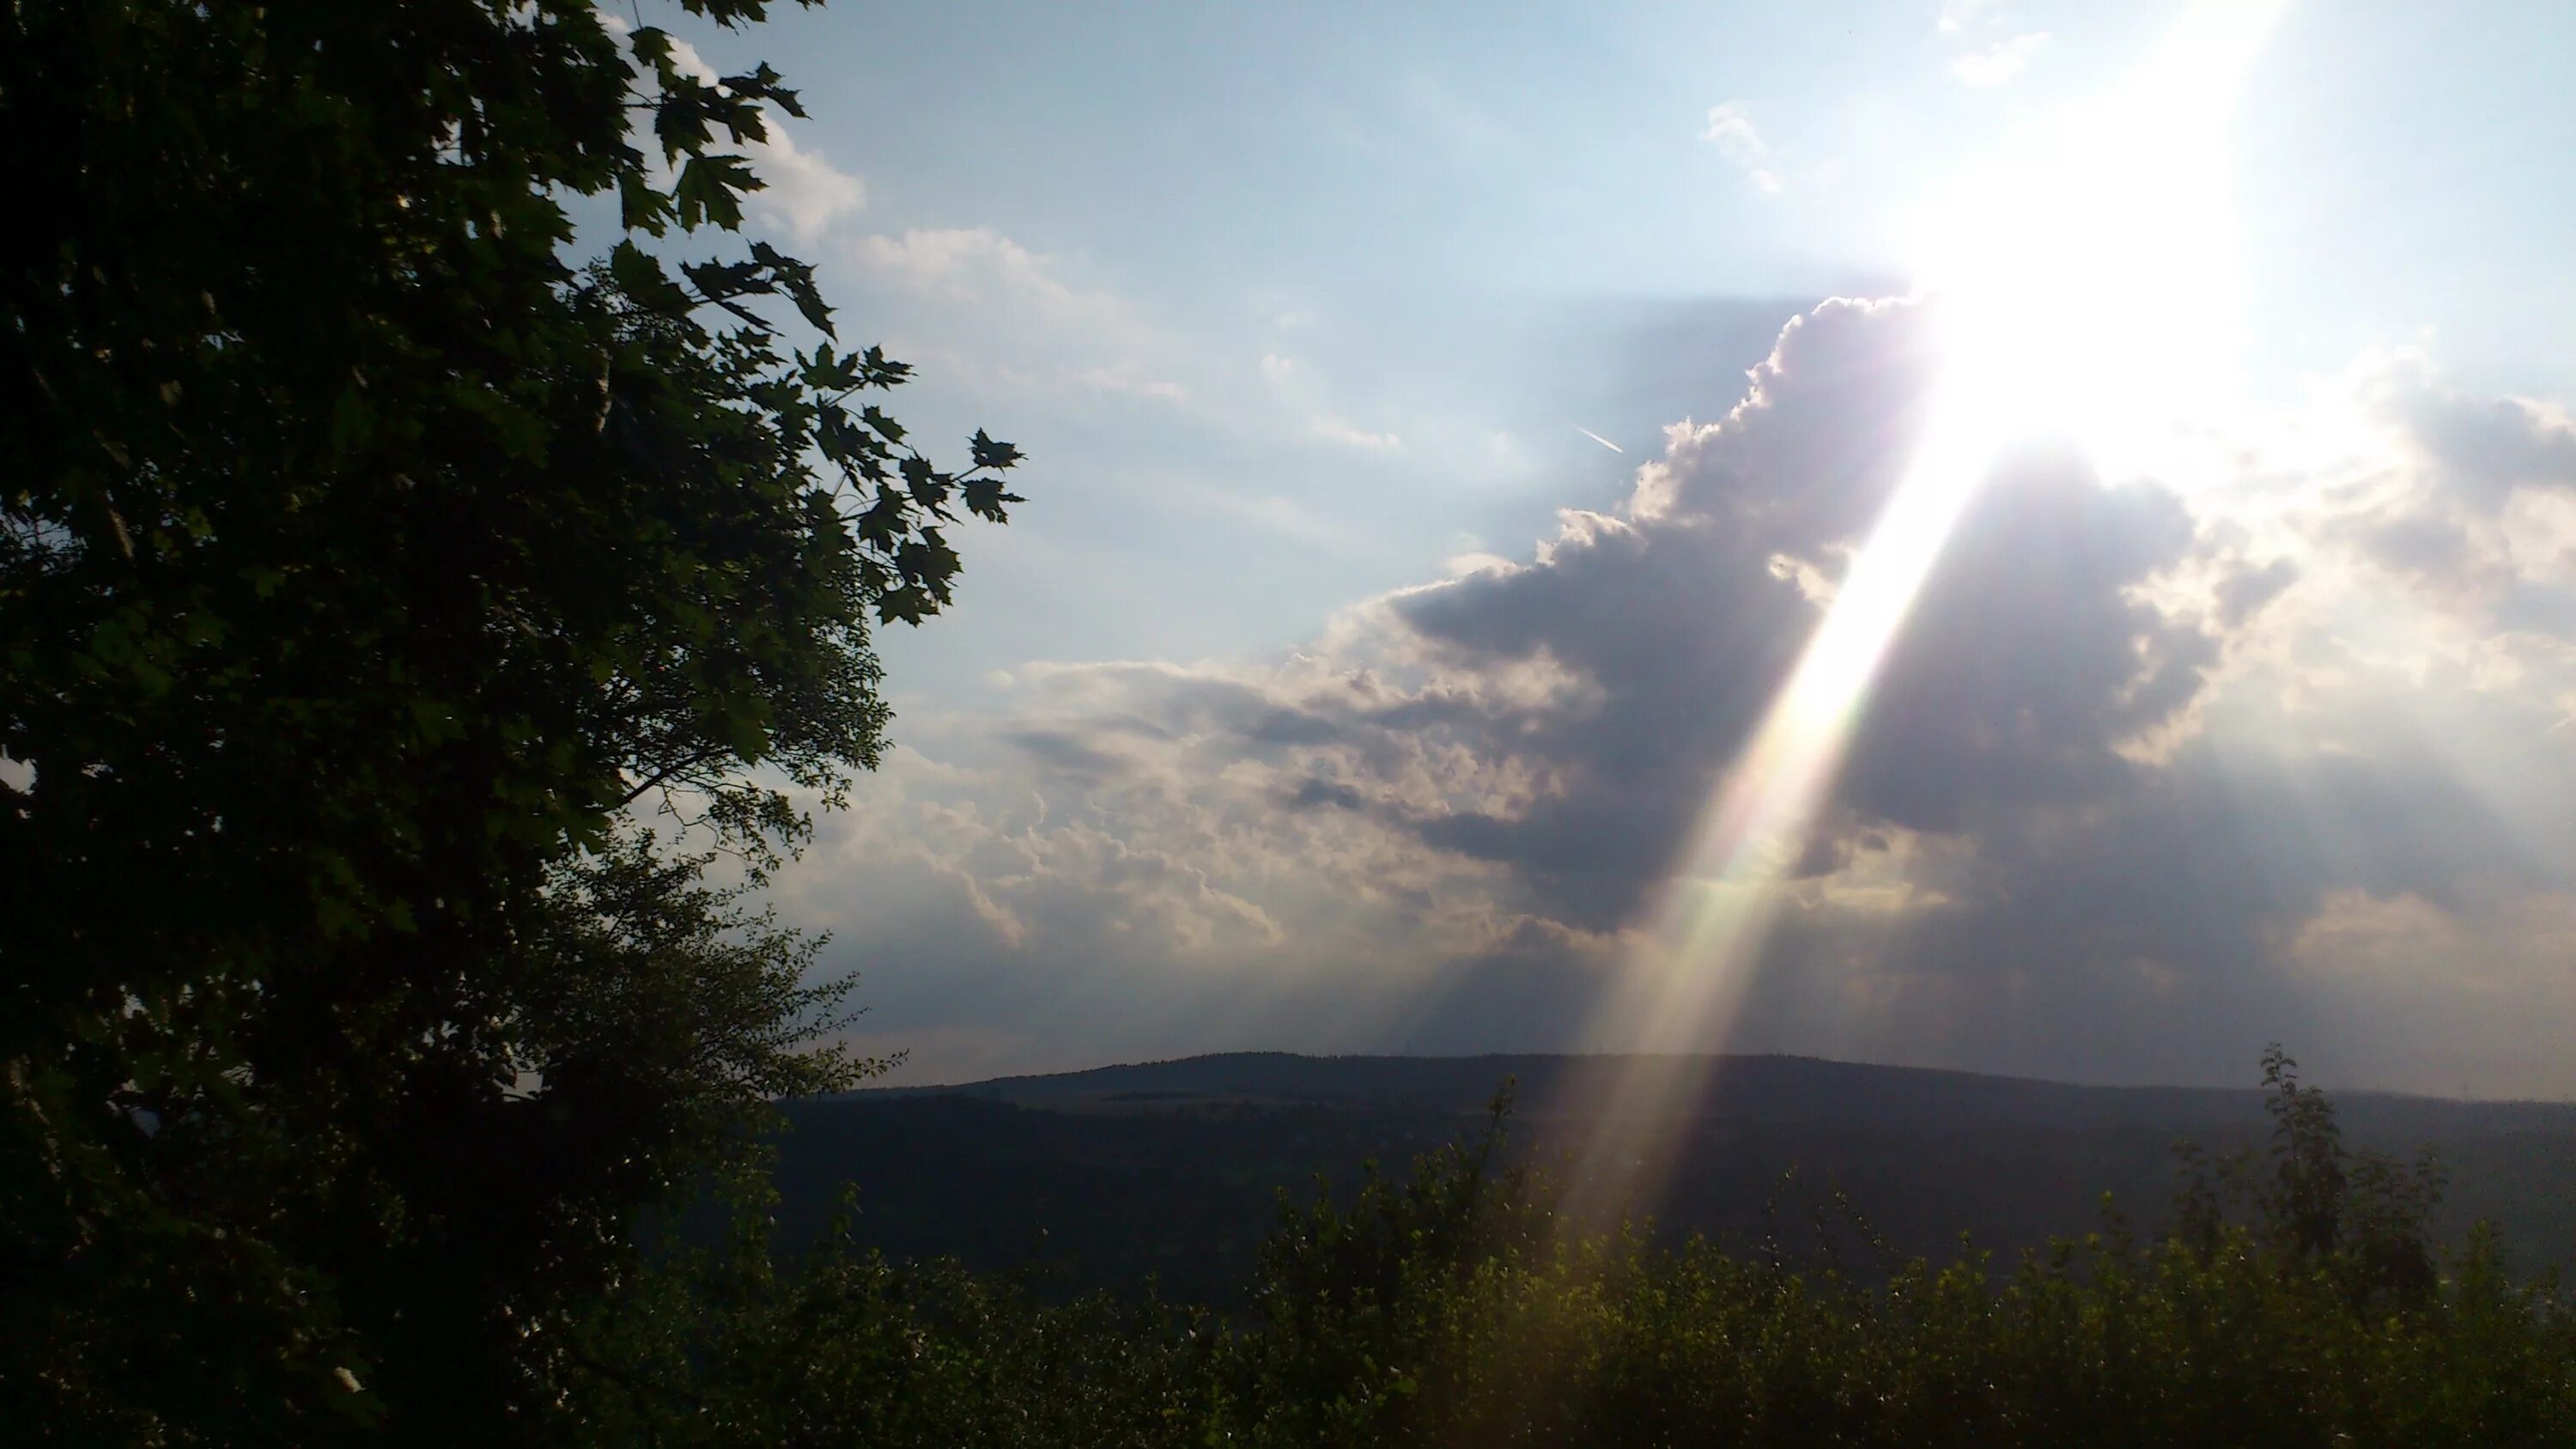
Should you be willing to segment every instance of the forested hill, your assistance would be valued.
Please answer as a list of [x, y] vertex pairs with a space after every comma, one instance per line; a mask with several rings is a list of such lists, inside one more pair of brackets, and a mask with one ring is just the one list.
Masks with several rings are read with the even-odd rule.
[[[1026, 1271], [1059, 1288], [1132, 1287], [1153, 1273], [1173, 1295], [1222, 1302], [1247, 1278], [1282, 1189], [1309, 1194], [1319, 1172], [1346, 1190], [1370, 1159], [1400, 1170], [1413, 1155], [1466, 1133], [1505, 1078], [1516, 1082], [1515, 1142], [1546, 1170], [1576, 1172], [1610, 1086], [1636, 1069], [1686, 1088], [1658, 1136], [1675, 1145], [1662, 1190], [1647, 1206], [1667, 1234], [1698, 1232], [1747, 1248], [1839, 1191], [1895, 1252], [1942, 1256], [1963, 1233], [2002, 1252], [2102, 1226], [2104, 1193], [2143, 1230], [2163, 1223], [2175, 1186], [2174, 1146], [2188, 1140], [2214, 1152], [2265, 1144], [2269, 1128], [2260, 1091], [2094, 1086], [1780, 1056], [1645, 1059], [1600, 1056], [1324, 1057], [1248, 1052], [932, 1088], [885, 1088], [793, 1104], [778, 1163], [783, 1225], [793, 1238], [818, 1226], [843, 1182], [858, 1188], [860, 1238], [899, 1257], [954, 1256], [981, 1267]], [[2450, 1180], [2436, 1230], [2455, 1241], [2480, 1217], [2501, 1224], [2510, 1258], [2525, 1269], [2576, 1261], [2576, 1105], [2457, 1101], [2359, 1091], [2337, 1095], [2348, 1143], [2406, 1158], [2433, 1148]]]
[[[1612, 1084], [1638, 1071], [1692, 1080], [1690, 1116], [1746, 1121], [2060, 1125], [2248, 1126], [2263, 1122], [2261, 1089], [2085, 1085], [1977, 1073], [1776, 1055], [1641, 1058], [1627, 1055], [1313, 1056], [1282, 1052], [1241, 1052], [939, 1086], [895, 1086], [835, 1095], [833, 1101], [880, 1101], [905, 1097], [958, 1096], [1059, 1111], [1142, 1110], [1188, 1105], [1306, 1106], [1481, 1114], [1503, 1081], [1515, 1083], [1515, 1114], [1525, 1120], [1586, 1115]], [[2386, 1134], [2576, 1133], [2576, 1103], [2456, 1100], [2395, 1093], [2338, 1090], [2335, 1097], [2347, 1131], [2366, 1139]]]

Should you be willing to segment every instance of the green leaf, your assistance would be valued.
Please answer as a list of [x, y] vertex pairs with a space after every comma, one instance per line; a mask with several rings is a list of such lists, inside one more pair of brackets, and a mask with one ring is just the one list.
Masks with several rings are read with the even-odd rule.
[[682, 167], [673, 194], [677, 218], [684, 229], [693, 230], [706, 223], [728, 231], [740, 230], [743, 219], [739, 197], [764, 185], [751, 171], [745, 157], [727, 154], [697, 154]]
[[673, 217], [673, 206], [670, 198], [651, 185], [639, 165], [620, 170], [618, 181], [622, 226], [629, 230], [639, 230], [654, 236], [663, 235]]
[[1022, 460], [1023, 455], [1014, 445], [992, 439], [980, 428], [974, 435], [970, 444], [972, 461], [977, 468], [1009, 469]]
[[630, 241], [620, 241], [610, 254], [611, 275], [623, 293], [640, 306], [669, 315], [683, 315], [689, 308], [689, 297], [663, 270], [660, 262]]

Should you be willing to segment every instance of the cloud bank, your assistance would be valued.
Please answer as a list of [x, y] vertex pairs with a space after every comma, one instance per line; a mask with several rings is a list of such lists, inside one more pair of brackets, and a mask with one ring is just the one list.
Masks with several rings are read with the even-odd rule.
[[[2419, 356], [2366, 357], [2273, 435], [2212, 440], [2215, 482], [2111, 476], [2044, 437], [1997, 459], [1880, 671], [1735, 1022], [1707, 1043], [2100, 1079], [2235, 1081], [2265, 1039], [2284, 1038], [2337, 1079], [2445, 1091], [2576, 1095], [2565, 1043], [2576, 1009], [2576, 425], [2551, 405], [2459, 393]], [[1594, 1020], [1686, 857], [1693, 831], [1899, 479], [1921, 430], [1933, 360], [1926, 311], [1912, 302], [1834, 300], [1794, 319], [1714, 422], [1677, 422], [1617, 508], [1569, 512], [1524, 561], [1487, 558], [1320, 622], [1305, 648], [1265, 664], [1056, 663], [1013, 672], [1008, 715], [900, 721], [904, 748], [787, 884], [790, 913], [836, 932], [836, 957], [867, 972], [878, 1044], [913, 1046], [923, 1080], [1230, 1047], [1453, 1050], [1610, 1048]], [[912, 235], [878, 259], [936, 282], [964, 241]]]

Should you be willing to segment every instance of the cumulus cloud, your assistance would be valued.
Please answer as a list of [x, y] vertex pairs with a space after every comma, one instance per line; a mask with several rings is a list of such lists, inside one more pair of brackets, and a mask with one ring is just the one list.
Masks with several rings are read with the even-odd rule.
[[[2560, 723], [2576, 708], [2576, 633], [2552, 631], [2540, 602], [2570, 583], [2573, 540], [2533, 524], [2573, 495], [2567, 419], [2541, 404], [2460, 395], [2419, 367], [2369, 365], [2342, 382], [2350, 456], [2290, 463], [2246, 443], [2237, 485], [2186, 495], [2148, 478], [2109, 477], [2044, 439], [1997, 459], [1883, 660], [1757, 970], [1727, 1044], [2098, 1077], [2232, 1080], [2263, 1039], [2286, 1037], [2347, 1076], [2452, 1090], [2445, 1063], [2483, 1053], [2485, 1090], [2576, 1092], [2551, 1024], [2576, 1013], [2576, 982], [2548, 968], [2576, 892], [2576, 760]], [[1362, 603], [1272, 665], [1054, 665], [1018, 673], [1007, 723], [930, 728], [939, 762], [904, 754], [841, 836], [802, 910], [860, 927], [889, 1027], [1074, 1041], [1059, 1062], [1249, 1044], [1334, 1049], [1575, 1047], [1630, 963], [1701, 817], [1906, 469], [1931, 395], [1931, 318], [1910, 301], [1832, 301], [1792, 320], [1715, 421], [1676, 423], [1616, 508], [1568, 512], [1536, 551]]]
[[840, 170], [819, 155], [799, 148], [785, 126], [773, 117], [767, 141], [746, 145], [756, 172], [766, 185], [753, 199], [753, 212], [765, 224], [785, 232], [801, 246], [811, 246], [841, 218], [864, 209], [867, 191], [859, 177]]
[[2372, 448], [2364, 460], [2343, 464], [2332, 485], [2313, 500], [2304, 522], [2309, 543], [2350, 554], [2415, 594], [2419, 602], [2453, 613], [2470, 626], [2576, 639], [2576, 424], [2555, 404], [2525, 398], [2472, 396], [2442, 382], [2421, 355], [2400, 353], [2368, 357], [2341, 379]]

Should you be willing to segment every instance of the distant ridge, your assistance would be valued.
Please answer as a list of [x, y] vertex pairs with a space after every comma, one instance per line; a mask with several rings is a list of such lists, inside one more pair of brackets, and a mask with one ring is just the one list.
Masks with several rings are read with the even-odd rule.
[[[2178, 1142], [2220, 1153], [2266, 1150], [2272, 1128], [2260, 1089], [2096, 1085], [1782, 1055], [1675, 1057], [1527, 1054], [1432, 1057], [1238, 1052], [947, 1085], [897, 1086], [784, 1104], [790, 1128], [778, 1141], [779, 1222], [791, 1242], [819, 1230], [846, 1183], [857, 1189], [859, 1239], [898, 1258], [954, 1256], [984, 1267], [1038, 1273], [1068, 1288], [1120, 1289], [1152, 1275], [1187, 1301], [1218, 1303], [1245, 1282], [1282, 1193], [1313, 1193], [1318, 1174], [1346, 1189], [1371, 1161], [1398, 1171], [1418, 1154], [1466, 1136], [1504, 1078], [1517, 1081], [1509, 1150], [1554, 1172], [1575, 1170], [1581, 1148], [1629, 1134], [1671, 1156], [1650, 1214], [1661, 1229], [1749, 1245], [1765, 1234], [1786, 1174], [1844, 1193], [1896, 1252], [1937, 1257], [1954, 1250], [1961, 1231], [2004, 1253], [2102, 1227], [2106, 1193], [2129, 1220], [2151, 1229], [2173, 1201]], [[2435, 1148], [2450, 1179], [2436, 1230], [2454, 1244], [2481, 1218], [2501, 1224], [2509, 1259], [2527, 1270], [2576, 1263], [2576, 1104], [2458, 1101], [2387, 1093], [2333, 1092], [2347, 1144], [2407, 1158]], [[1630, 1071], [1670, 1072], [1672, 1114], [1602, 1134], [1607, 1088]]]
[[[1835, 1120], [2083, 1126], [2141, 1122], [2176, 1128], [2260, 1121], [2261, 1093], [2253, 1088], [2088, 1085], [1949, 1069], [1846, 1062], [1801, 1055], [1486, 1054], [1466, 1056], [1315, 1055], [1266, 1051], [1211, 1054], [938, 1086], [888, 1086], [844, 1094], [849, 1100], [962, 1097], [1051, 1110], [1129, 1110], [1230, 1103], [1479, 1113], [1505, 1078], [1516, 1081], [1517, 1112], [1533, 1119], [1582, 1113], [1612, 1079], [1633, 1070], [1702, 1074], [1687, 1115], [1786, 1122]], [[2465, 1130], [2576, 1129], [2576, 1104], [2514, 1101], [2469, 1101], [2377, 1091], [2337, 1092], [2352, 1127], [2444, 1137]]]

